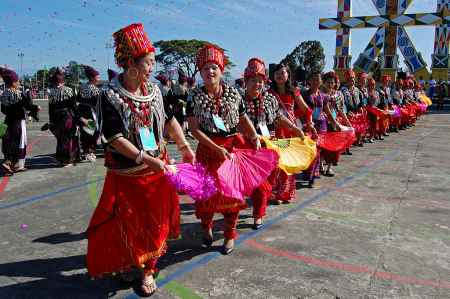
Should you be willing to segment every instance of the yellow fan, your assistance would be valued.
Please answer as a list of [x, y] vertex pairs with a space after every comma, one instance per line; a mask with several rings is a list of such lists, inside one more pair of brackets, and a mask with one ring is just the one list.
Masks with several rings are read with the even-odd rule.
[[430, 98], [425, 95], [420, 95], [419, 97], [423, 100], [429, 104], [428, 106], [432, 104], [432, 101], [429, 99]]
[[276, 141], [270, 140], [269, 137], [263, 136], [261, 137], [265, 142], [268, 149], [273, 149], [277, 151], [280, 156], [278, 167], [286, 172], [287, 174], [292, 175], [296, 172], [307, 169], [315, 158], [317, 151], [316, 147], [316, 143], [307, 136], [304, 138], [299, 137], [286, 139], [280, 139]]

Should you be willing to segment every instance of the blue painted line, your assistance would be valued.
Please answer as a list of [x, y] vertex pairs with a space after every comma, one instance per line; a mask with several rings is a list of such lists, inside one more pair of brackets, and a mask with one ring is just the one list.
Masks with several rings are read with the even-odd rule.
[[[307, 206], [335, 190], [330, 188], [324, 191], [287, 212], [265, 223], [260, 230], [252, 231], [235, 240], [235, 247], [250, 238], [263, 231], [274, 224]], [[175, 279], [199, 267], [221, 255], [219, 251], [211, 253], [197, 261], [184, 267], [177, 271], [156, 282], [157, 287], [161, 287]], [[450, 122], [450, 120], [447, 121], [431, 131], [419, 137], [390, 154], [386, 157], [374, 163], [373, 167], [391, 158], [405, 148], [425, 137], [431, 134], [445, 125]], [[362, 175], [371, 169], [371, 167], [366, 167], [356, 174], [345, 179], [333, 187], [339, 188], [343, 185]], [[132, 299], [141, 298], [135, 293], [133, 293], [123, 299]]]
[[97, 180], [78, 185], [50, 193], [36, 197], [20, 202], [6, 206], [0, 208], [0, 211], [3, 210], [17, 206], [31, 202], [54, 195], [64, 192], [74, 189], [91, 184], [97, 182], [105, 180], [103, 179], [99, 179]]
[[[84, 186], [101, 181], [105, 180], [104, 179], [100, 179], [98, 180], [92, 181], [82, 184], [71, 187], [57, 191], [43, 195], [30, 199], [20, 202], [6, 206], [0, 208], [0, 211], [6, 209], [10, 208], [24, 204], [37, 200], [48, 197], [54, 195], [71, 190], [77, 188]], [[175, 159], [176, 160], [182, 157], [183, 156], [178, 156], [173, 158]]]

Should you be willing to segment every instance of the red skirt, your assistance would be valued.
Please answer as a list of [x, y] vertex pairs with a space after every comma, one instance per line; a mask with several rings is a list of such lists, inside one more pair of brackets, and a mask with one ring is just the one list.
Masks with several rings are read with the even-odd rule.
[[[180, 215], [179, 197], [174, 188], [169, 185], [163, 174], [154, 175], [148, 166], [142, 166], [119, 172], [108, 170], [102, 194], [98, 204], [91, 219], [87, 232], [88, 241], [87, 264], [88, 270], [93, 279], [101, 278], [108, 275], [114, 275], [132, 266], [140, 266], [149, 260], [157, 258], [165, 252], [167, 239], [180, 237]], [[105, 165], [112, 161], [111, 154], [108, 150], [105, 154]]]
[[[328, 164], [336, 163], [340, 162], [341, 151], [331, 151], [324, 148], [322, 148], [321, 151], [321, 156], [326, 160], [324, 161]], [[334, 130], [334, 128], [329, 124], [327, 124], [327, 132], [333, 132]]]
[[[206, 201], [196, 201], [195, 203], [196, 211], [195, 212], [197, 219], [200, 219], [202, 212], [227, 213], [233, 213], [247, 208], [248, 206], [245, 202], [231, 197], [225, 196], [221, 193], [217, 178], [217, 170], [221, 167], [222, 163], [216, 153], [203, 144], [199, 143], [196, 153], [196, 160], [204, 166], [208, 166], [207, 170], [211, 175], [215, 177], [217, 186], [219, 190], [217, 194]], [[249, 148], [247, 143], [246, 143], [241, 135], [236, 135], [228, 138], [222, 137], [209, 137], [216, 144], [224, 148], [231, 153], [234, 148], [242, 149], [243, 148]]]

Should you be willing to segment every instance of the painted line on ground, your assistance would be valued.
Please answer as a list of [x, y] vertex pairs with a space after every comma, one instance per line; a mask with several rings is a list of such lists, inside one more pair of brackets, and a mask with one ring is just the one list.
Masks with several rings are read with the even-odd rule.
[[[324, 191], [310, 199], [302, 203], [297, 207], [288, 211], [273, 219], [267, 222], [261, 229], [247, 233], [235, 241], [235, 247], [242, 243], [251, 238], [276, 223], [284, 219], [335, 190], [330, 188], [330, 189]], [[203, 265], [221, 255], [217, 250], [200, 259], [170, 274], [165, 278], [156, 283], [158, 287], [161, 287], [175, 279]], [[434, 283], [428, 285], [431, 285], [450, 288], [450, 283], [432, 282], [426, 280], [411, 278], [379, 272], [375, 272], [380, 274], [376, 276], [416, 283], [428, 284], [427, 282]], [[416, 142], [431, 134], [445, 125], [450, 122], [450, 119], [431, 131], [418, 137], [406, 145], [401, 147], [389, 155], [373, 164], [375, 166], [382, 163], [395, 155], [411, 144]], [[346, 178], [334, 187], [339, 188], [345, 184], [362, 175], [371, 169], [370, 167], [366, 167], [358, 173]], [[355, 269], [368, 274], [375, 273], [371, 270], [370, 270], [354, 266], [342, 265], [347, 270]], [[132, 293], [124, 299], [130, 299], [139, 298], [138, 294]], [[333, 261], [328, 263], [333, 264]]]
[[[8, 173], [2, 179], [0, 185], [0, 197], [4, 191], [9, 180], [12, 175]], [[34, 144], [47, 134], [50, 132], [48, 131], [47, 131], [42, 134], [28, 146], [27, 147], [26, 153], [27, 155], [29, 151]]]
[[403, 200], [387, 198], [373, 196], [365, 195], [353, 192], [339, 188], [320, 182], [315, 181], [315, 184], [316, 183], [325, 187], [331, 188], [339, 192], [345, 193], [356, 196], [361, 197], [373, 199], [384, 200], [388, 201], [399, 202], [417, 205], [431, 206], [438, 207], [443, 207], [447, 208], [450, 207], [450, 204], [429, 203], [418, 202]]
[[360, 267], [343, 264], [335, 262], [320, 260], [315, 259], [299, 255], [289, 253], [277, 250], [263, 245], [256, 242], [249, 239], [244, 242], [256, 248], [276, 255], [309, 263], [319, 265], [337, 268], [350, 271], [355, 272], [371, 275], [374, 275], [378, 277], [412, 283], [450, 289], [450, 283], [407, 277], [399, 275], [384, 272], [376, 271]]
[[450, 235], [438, 234], [426, 232], [416, 231], [405, 229], [398, 227], [391, 227], [384, 225], [374, 223], [370, 223], [357, 220], [348, 217], [335, 214], [322, 211], [304, 208], [303, 210], [309, 212], [319, 215], [325, 216], [331, 218], [361, 225], [368, 226], [381, 229], [392, 231], [396, 231], [404, 233], [413, 234], [423, 236], [439, 238], [448, 239], [450, 238]]
[[105, 180], [103, 179], [99, 179], [97, 180], [78, 185], [67, 188], [36, 197], [23, 201], [13, 204], [2, 207], [0, 207], [0, 211], [3, 210], [21, 205], [31, 202], [48, 197], [74, 189], [91, 184], [97, 182]]

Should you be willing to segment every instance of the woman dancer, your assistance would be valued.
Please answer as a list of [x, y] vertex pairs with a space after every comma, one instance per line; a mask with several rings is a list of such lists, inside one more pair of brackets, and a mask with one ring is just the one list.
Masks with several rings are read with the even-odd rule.
[[[368, 89], [366, 88], [367, 80], [367, 74], [364, 72], [358, 72], [358, 87], [357, 87], [360, 91], [362, 95], [362, 109], [363, 107], [362, 113], [366, 115], [366, 111], [364, 109], [366, 105], [368, 96]], [[367, 137], [367, 132], [369, 129], [368, 127], [366, 131], [362, 133], [361, 146], [363, 146], [363, 143], [367, 142], [366, 135]]]
[[[343, 73], [346, 80], [346, 85], [341, 90], [344, 96], [344, 100], [347, 107], [348, 118], [351, 123], [355, 124], [357, 118], [360, 117], [359, 113], [362, 113], [363, 101], [363, 94], [359, 89], [355, 87], [355, 73], [350, 70]], [[355, 129], [356, 140], [355, 142], [357, 146], [361, 147], [365, 146], [361, 142], [362, 137], [365, 131], [359, 124]], [[346, 153], [348, 154], [349, 149]]]
[[8, 127], [2, 138], [2, 152], [4, 155], [4, 161], [1, 168], [8, 173], [12, 173], [26, 171], [25, 164], [27, 140], [26, 135], [25, 110], [37, 112], [40, 111], [41, 107], [30, 103], [24, 94], [18, 89], [19, 83], [19, 77], [14, 71], [4, 68], [0, 68], [0, 74], [7, 86], [7, 88], [0, 95], [2, 113], [6, 116], [4, 122]]
[[87, 127], [88, 121], [80, 117], [76, 103], [76, 98], [73, 92], [70, 88], [64, 86], [64, 81], [63, 76], [58, 67], [51, 79], [51, 82], [54, 87], [50, 92], [48, 96], [49, 106], [49, 111], [50, 123], [49, 128], [57, 139], [56, 153], [52, 159], [52, 162], [60, 166], [68, 167], [73, 165], [73, 163], [81, 161], [80, 150], [80, 146], [77, 134], [77, 122], [80, 122]]
[[[302, 94], [304, 100], [308, 107], [313, 110], [312, 122], [308, 125], [314, 127], [317, 134], [323, 134], [327, 132], [327, 122], [325, 118], [324, 113], [326, 114], [327, 118], [330, 123], [331, 127], [337, 131], [342, 131], [338, 123], [332, 113], [328, 104], [330, 99], [321, 91], [319, 89], [322, 84], [322, 75], [318, 72], [313, 72], [310, 76], [310, 89]], [[308, 188], [314, 188], [314, 179], [320, 177], [319, 173], [320, 169], [320, 156], [321, 148], [317, 146], [317, 154], [315, 159], [307, 170], [303, 171], [303, 179], [309, 181]]]
[[[368, 96], [367, 101], [368, 101], [367, 105], [372, 107], [375, 108], [379, 105], [380, 99], [380, 94], [375, 90], [376, 84], [375, 80], [371, 77], [368, 81]], [[370, 136], [368, 142], [373, 144], [374, 140], [373, 139], [375, 135], [380, 130], [379, 127], [379, 123], [378, 116], [369, 110], [367, 110], [367, 115], [369, 120], [370, 132]], [[380, 111], [378, 108], [376, 110]]]
[[[220, 49], [214, 46], [207, 46], [201, 49], [197, 57], [197, 65], [204, 83], [204, 88], [197, 87], [192, 90], [186, 112], [191, 133], [199, 142], [196, 155], [197, 160], [203, 165], [207, 166], [212, 175], [217, 178], [217, 170], [229, 156], [233, 148], [243, 148], [244, 140], [240, 135], [236, 135], [237, 131], [237, 124], [240, 123], [247, 134], [253, 142], [256, 151], [260, 149], [260, 138], [245, 112], [245, 107], [241, 97], [235, 87], [229, 87], [221, 82], [226, 61], [226, 57]], [[221, 213], [224, 217], [226, 224], [224, 231], [225, 238], [222, 249], [222, 254], [226, 255], [231, 253], [234, 249], [234, 240], [239, 211], [248, 208], [247, 204], [235, 198], [224, 196], [219, 189], [219, 193], [206, 201], [196, 201], [196, 217], [201, 220], [201, 225], [203, 229], [203, 243], [209, 248], [213, 241], [212, 228], [214, 213]]]
[[[380, 101], [376, 108], [381, 110], [386, 111], [387, 108], [392, 107], [393, 104], [391, 96], [391, 87], [390, 89], [391, 82], [391, 78], [388, 74], [381, 77], [381, 84], [376, 91], [379, 93]], [[389, 128], [389, 131], [399, 133], [398, 126], [401, 118], [389, 115], [387, 123], [386, 123], [385, 119], [382, 124], [378, 123], [379, 129], [378, 135], [374, 136], [376, 140], [384, 140], [384, 136], [390, 136], [386, 132], [387, 128]]]
[[[293, 123], [296, 124], [296, 118], [294, 114], [294, 105], [297, 104], [301, 111], [301, 114], [308, 115], [305, 125], [306, 129], [306, 123], [310, 123], [311, 118], [311, 114], [300, 93], [291, 85], [291, 73], [288, 65], [280, 64], [275, 66], [274, 73], [274, 79], [268, 92], [275, 96], [279, 106], [286, 118]], [[295, 199], [295, 175], [289, 175], [283, 171], [278, 171], [275, 190], [277, 191], [276, 200], [276, 204], [281, 204], [286, 201]], [[277, 139], [297, 137], [294, 133], [287, 128], [284, 128], [275, 121], [275, 135]], [[317, 134], [313, 126], [308, 126], [309, 132], [314, 136]]]
[[[343, 96], [341, 92], [337, 90], [339, 87], [338, 75], [333, 72], [327, 72], [323, 77], [323, 84], [324, 88], [322, 91], [328, 98], [330, 110], [334, 118], [338, 121], [351, 128], [351, 125], [347, 118], [344, 108]], [[321, 154], [328, 166], [325, 172], [325, 176], [333, 176], [335, 175], [332, 169], [333, 164], [337, 164], [340, 160], [341, 151], [331, 151], [326, 149], [322, 149]], [[333, 132], [334, 130], [331, 120], [327, 118], [327, 115], [324, 115], [327, 121], [327, 132]]]
[[[393, 100], [393, 104], [399, 106], [397, 107], [401, 107], [402, 104], [403, 106], [403, 103], [405, 96], [403, 89], [402, 89], [404, 81], [400, 78], [398, 78], [395, 84], [396, 88], [392, 91], [391, 95]], [[394, 120], [394, 126], [399, 126], [397, 127], [401, 130], [405, 130], [406, 128], [404, 126], [405, 121], [408, 116], [404, 109], [401, 113], [401, 117], [395, 117]]]
[[[142, 296], [149, 296], [157, 289], [152, 275], [156, 270], [157, 259], [166, 252], [166, 240], [179, 237], [180, 211], [178, 194], [168, 183], [163, 174], [167, 171], [166, 164], [168, 160], [162, 135], [163, 127], [168, 131], [182, 153], [184, 162], [194, 162], [194, 155], [179, 125], [169, 110], [165, 108], [159, 88], [149, 81], [155, 60], [155, 52], [141, 24], [133, 24], [114, 33], [116, 51], [115, 56], [117, 65], [123, 68], [123, 72], [102, 89], [98, 104], [99, 110], [99, 123], [107, 141], [105, 147], [105, 165], [108, 169], [102, 194], [87, 229], [88, 243], [87, 264], [92, 280], [121, 272], [121, 283], [130, 284], [134, 277], [134, 265], [142, 270]], [[125, 36], [134, 36], [133, 40]]]
[[[93, 120], [96, 124], [96, 110], [97, 98], [100, 92], [100, 91], [96, 86], [100, 80], [100, 73], [93, 68], [85, 65], [85, 73], [89, 81], [89, 82], [81, 85], [79, 92], [77, 96], [78, 107], [78, 111], [82, 119], [87, 120]], [[82, 127], [80, 133], [80, 138], [81, 146], [85, 155], [87, 161], [95, 162], [96, 158], [95, 154], [94, 154], [97, 147], [97, 142], [100, 135], [96, 128], [93, 134], [94, 135], [88, 134]]]
[[[287, 128], [299, 137], [304, 137], [303, 131], [292, 122], [285, 117], [279, 108], [278, 103], [274, 96], [267, 92], [262, 92], [267, 79], [265, 73], [265, 63], [257, 58], [253, 58], [248, 61], [248, 65], [244, 73], [245, 83], [247, 87], [244, 101], [246, 108], [247, 115], [259, 134], [269, 136], [269, 131], [268, 126], [277, 121], [283, 128]], [[261, 191], [258, 187], [252, 191], [250, 198], [253, 204], [253, 210], [254, 224], [252, 228], [255, 230], [260, 229], [262, 225], [262, 217], [266, 215], [266, 208], [268, 197], [271, 193], [271, 189]], [[275, 171], [269, 178], [268, 182], [271, 187], [273, 181], [276, 177]]]

